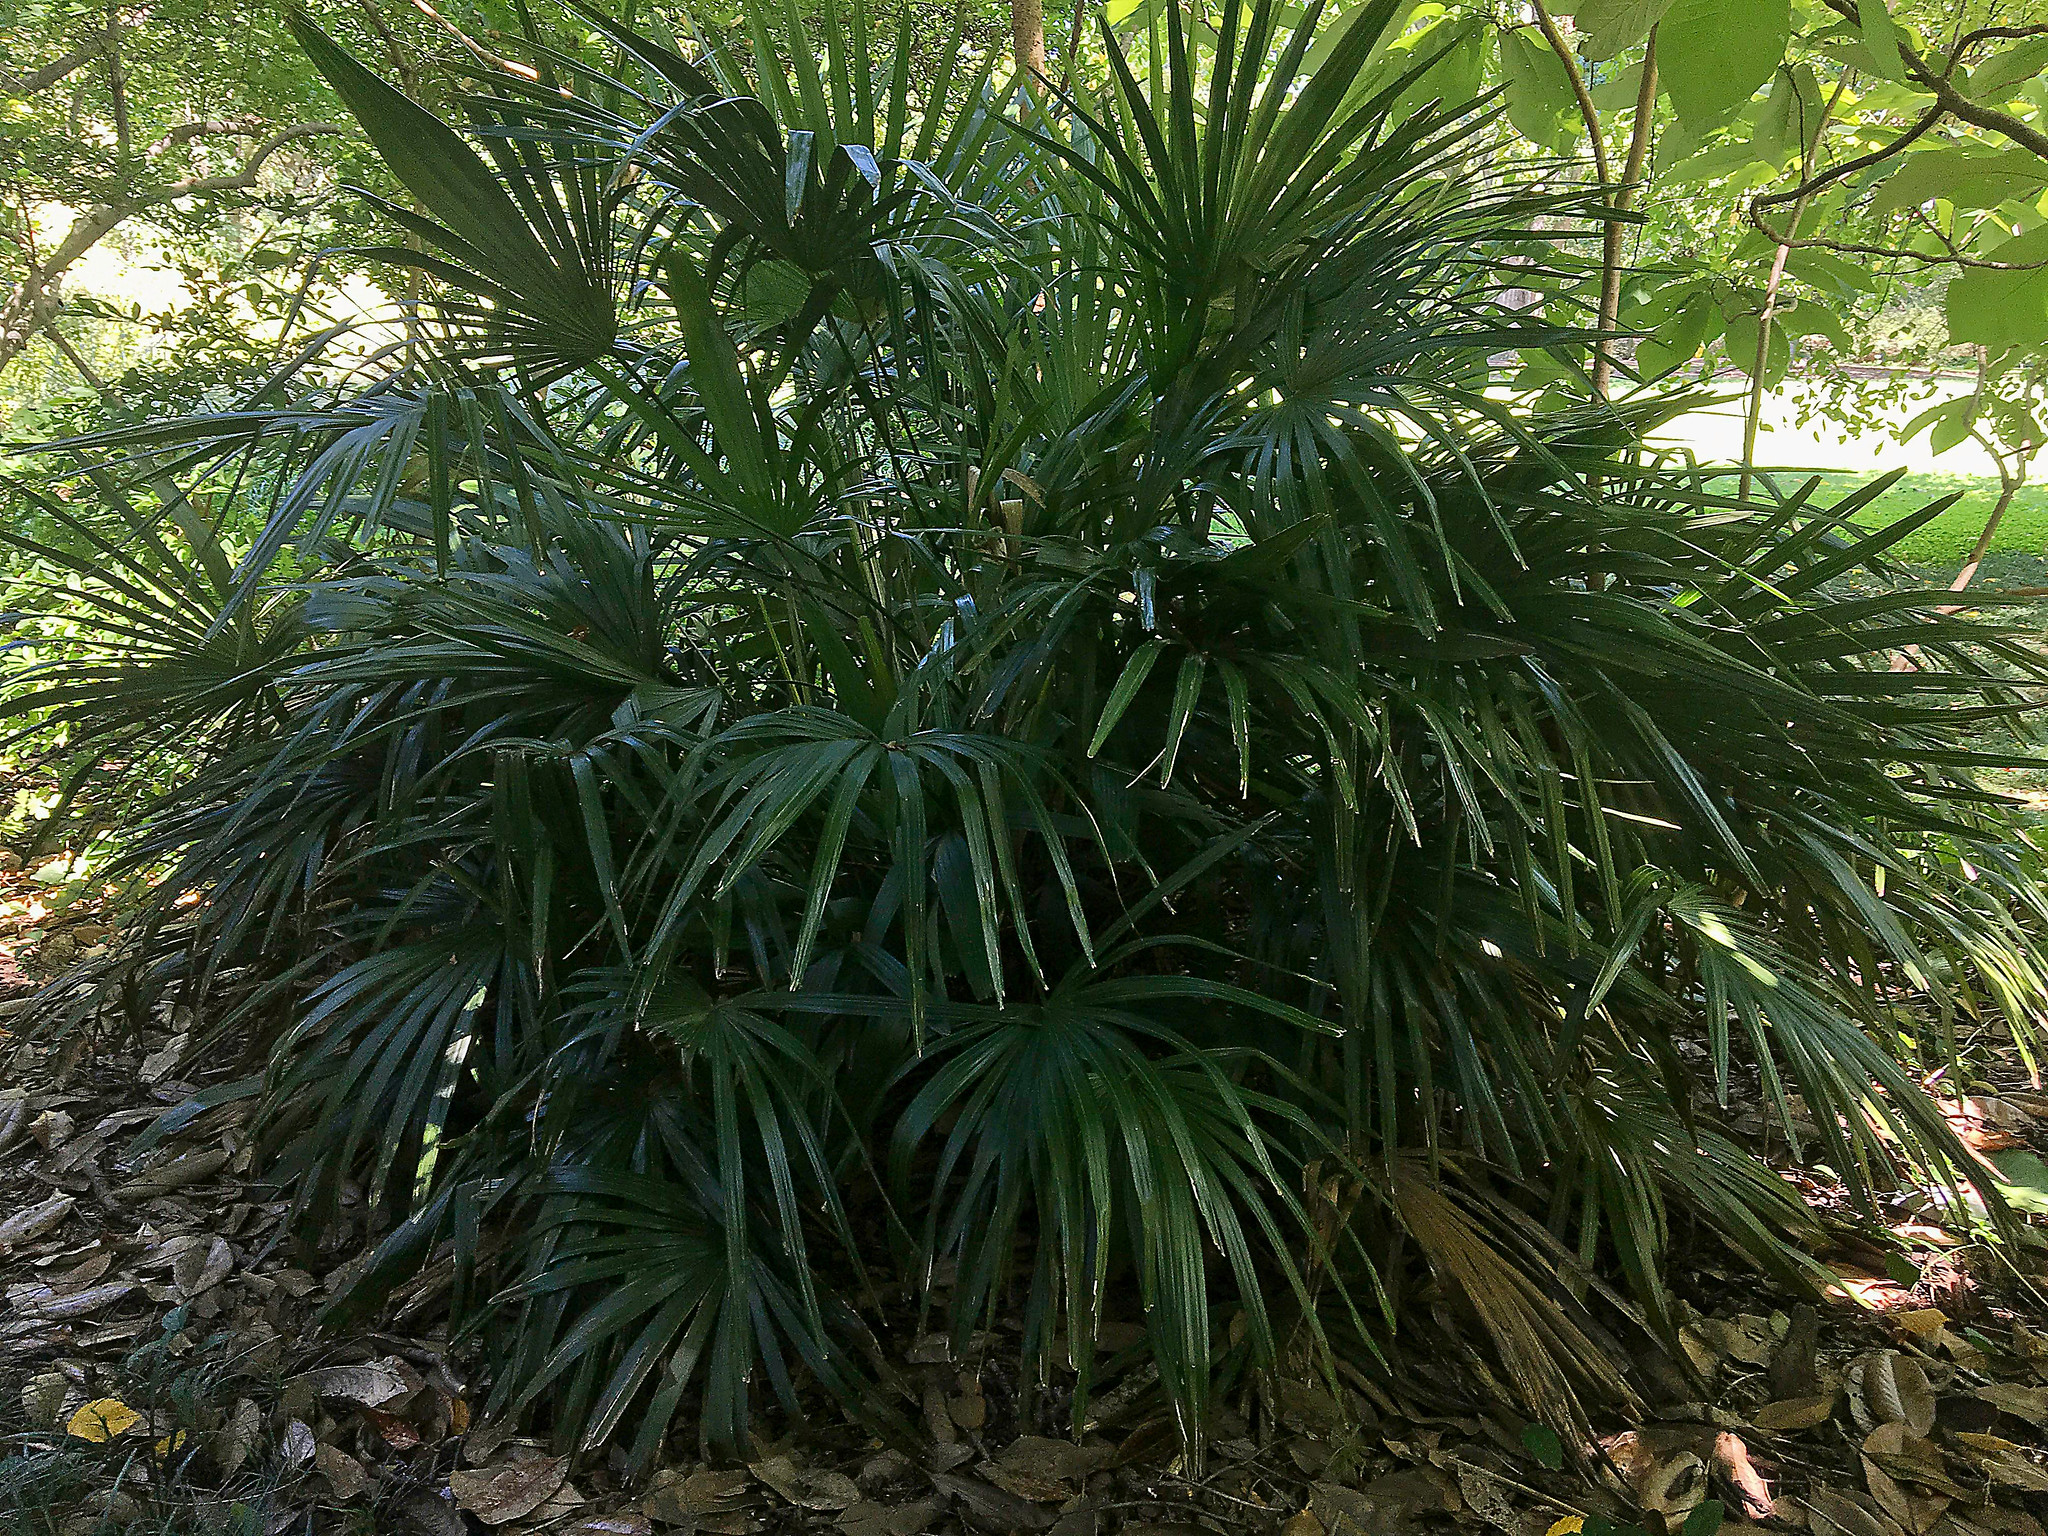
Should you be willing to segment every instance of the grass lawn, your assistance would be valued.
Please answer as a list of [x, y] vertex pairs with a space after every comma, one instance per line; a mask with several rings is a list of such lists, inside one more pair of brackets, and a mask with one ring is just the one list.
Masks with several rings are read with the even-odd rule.
[[[1856, 517], [1864, 527], [1880, 527], [1960, 491], [1962, 499], [1895, 547], [1893, 554], [1907, 570], [1901, 585], [1945, 588], [1953, 581], [1973, 546], [1998, 495], [1997, 482], [1981, 478], [1921, 473], [1909, 475]], [[1978, 593], [2048, 586], [2048, 485], [2023, 486], [2004, 516], [1973, 586]], [[1976, 770], [1980, 782], [2021, 799], [2048, 820], [2048, 744], [2018, 739], [2009, 726], [1986, 724], [1971, 733], [1978, 750], [2036, 756], [2040, 766]], [[2048, 641], [2048, 600], [2034, 598], [1984, 609], [1982, 616], [2018, 628], [2021, 640]], [[1857, 489], [1865, 480], [1852, 474], [1826, 475], [1815, 499], [1823, 505]], [[1858, 571], [1842, 579], [1849, 591], [1877, 590], [1868, 573]], [[1800, 481], [1781, 482], [1788, 491]]]
[[[1944, 568], [1943, 584], [1954, 577], [1976, 541], [1998, 495], [1997, 482], [1986, 479], [1921, 473], [1908, 475], [1858, 516], [1857, 521], [1867, 527], [1880, 527], [1939, 499], [1961, 493], [1961, 500], [1896, 546], [1894, 556], [1912, 566]], [[1980, 579], [2032, 577], [2048, 565], [2048, 484], [2022, 486], [2000, 523]], [[1823, 495], [1846, 495], [1864, 482], [1857, 476], [1842, 474], [1823, 477]]]

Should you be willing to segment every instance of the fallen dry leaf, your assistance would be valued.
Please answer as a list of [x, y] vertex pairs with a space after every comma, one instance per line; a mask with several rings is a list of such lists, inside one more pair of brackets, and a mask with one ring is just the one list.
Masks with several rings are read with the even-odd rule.
[[479, 1470], [456, 1470], [449, 1479], [458, 1507], [475, 1515], [485, 1525], [498, 1526], [519, 1519], [542, 1507], [566, 1479], [567, 1463], [565, 1458], [534, 1455], [521, 1459], [509, 1459]]
[[189, 1300], [223, 1281], [231, 1273], [234, 1263], [232, 1250], [226, 1240], [216, 1235], [210, 1241], [194, 1245], [181, 1252], [173, 1262], [173, 1283], [182, 1299]]
[[66, 1427], [66, 1435], [94, 1443], [107, 1442], [142, 1423], [144, 1416], [117, 1398], [103, 1398], [86, 1402], [73, 1414]]
[[1775, 1432], [1796, 1431], [1816, 1427], [1832, 1417], [1835, 1399], [1832, 1395], [1817, 1395], [1768, 1403], [1757, 1409], [1751, 1417], [1757, 1428]]
[[366, 1363], [323, 1367], [306, 1373], [299, 1378], [315, 1397], [347, 1401], [362, 1407], [373, 1408], [410, 1394], [416, 1386], [392, 1359], [385, 1359]]

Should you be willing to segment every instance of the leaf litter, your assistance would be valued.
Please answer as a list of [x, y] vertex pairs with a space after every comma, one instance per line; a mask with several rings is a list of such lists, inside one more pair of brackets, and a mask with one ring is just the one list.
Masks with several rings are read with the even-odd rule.
[[[1901, 1192], [1890, 1246], [1842, 1219], [1825, 1261], [1838, 1281], [1818, 1303], [1778, 1294], [1706, 1249], [1685, 1286], [1679, 1358], [1637, 1361], [1648, 1412], [1574, 1447], [1515, 1413], [1478, 1359], [1446, 1359], [1431, 1381], [1327, 1380], [1302, 1354], [1245, 1377], [1217, 1403], [1209, 1430], [1215, 1453], [1199, 1477], [1183, 1464], [1144, 1363], [1138, 1320], [1107, 1320], [1104, 1358], [1134, 1363], [1098, 1382], [1091, 1432], [1067, 1438], [1047, 1403], [1023, 1413], [1010, 1317], [966, 1346], [906, 1327], [892, 1373], [925, 1434], [918, 1445], [884, 1446], [820, 1408], [738, 1466], [707, 1466], [678, 1438], [644, 1478], [475, 1417], [486, 1389], [444, 1320], [416, 1296], [357, 1332], [316, 1333], [311, 1318], [372, 1235], [361, 1198], [344, 1201], [344, 1225], [309, 1242], [291, 1233], [288, 1205], [260, 1187], [240, 1105], [194, 1115], [162, 1146], [138, 1146], [143, 1127], [233, 1069], [188, 1062], [189, 1021], [164, 1018], [144, 1038], [102, 1042], [92, 1051], [0, 1038], [12, 1086], [0, 1093], [0, 1364], [7, 1469], [54, 1456], [91, 1457], [99, 1477], [77, 1487], [66, 1536], [123, 1526], [181, 1499], [203, 1529], [341, 1529], [507, 1536], [757, 1536], [962, 1536], [1015, 1532], [1150, 1536], [1395, 1536], [1439, 1530], [1534, 1536], [1703, 1536], [1754, 1528], [1834, 1536], [2048, 1536], [2048, 1321], [2039, 1230], [2003, 1256], [1946, 1219], [1933, 1192]], [[1964, 1100], [1959, 1122], [1986, 1158], [2048, 1146], [2048, 1098], [2018, 1088]], [[1770, 1159], [1824, 1209], [1841, 1198], [1823, 1170], [1797, 1164], [1781, 1144]]]

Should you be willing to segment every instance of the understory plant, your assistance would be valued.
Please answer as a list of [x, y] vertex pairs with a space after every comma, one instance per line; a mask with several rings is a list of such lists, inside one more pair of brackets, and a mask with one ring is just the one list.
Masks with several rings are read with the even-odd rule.
[[[1600, 243], [1598, 198], [1509, 164], [1490, 105], [1427, 99], [1388, 0], [1327, 14], [1259, 0], [1206, 12], [1165, 5], [1136, 64], [1107, 32], [1107, 78], [1077, 95], [1012, 88], [828, 4], [815, 25], [750, 11], [744, 42], [659, 40], [587, 10], [610, 67], [530, 41], [521, 70], [486, 69], [458, 132], [304, 22], [297, 34], [403, 189], [383, 256], [426, 296], [383, 330], [322, 339], [346, 381], [315, 390], [297, 353], [249, 407], [62, 444], [99, 479], [41, 490], [12, 539], [67, 567], [79, 639], [15, 671], [11, 705], [106, 802], [128, 784], [123, 863], [145, 904], [87, 996], [104, 1005], [191, 989], [218, 1038], [255, 1041], [253, 1072], [177, 1114], [249, 1097], [269, 1170], [315, 1226], [359, 1201], [381, 1237], [346, 1304], [367, 1306], [432, 1265], [490, 1362], [494, 1410], [532, 1413], [566, 1443], [651, 1458], [676, 1422], [731, 1450], [768, 1401], [827, 1391], [883, 1433], [902, 1433], [885, 1330], [1012, 1326], [1040, 1404], [1084, 1425], [1102, 1324], [1141, 1320], [1160, 1400], [1198, 1460], [1217, 1389], [1278, 1363], [1427, 1396], [1445, 1382], [1400, 1371], [1418, 1348], [1475, 1360], [1561, 1429], [1631, 1400], [1625, 1357], [1679, 1324], [1665, 1272], [1678, 1241], [1716, 1241], [1796, 1285], [1818, 1280], [1819, 1218], [1726, 1129], [1730, 1101], [1760, 1106], [1865, 1209], [1905, 1175], [1955, 1193], [1973, 1168], [1921, 1083], [1971, 1015], [1999, 1013], [2026, 1042], [2044, 1003], [2034, 856], [1969, 746], [2048, 681], [2036, 653], [1929, 592], [1842, 593], [1942, 505], [1873, 533], [1852, 520], [1884, 483], [1828, 506], [1645, 449], [1677, 397], [1539, 409], [1496, 388], [1490, 357], [1540, 347], [1577, 368], [1590, 340], [1574, 315], [1515, 307], [1517, 282]], [[185, 493], [95, 499], [140, 457]]]

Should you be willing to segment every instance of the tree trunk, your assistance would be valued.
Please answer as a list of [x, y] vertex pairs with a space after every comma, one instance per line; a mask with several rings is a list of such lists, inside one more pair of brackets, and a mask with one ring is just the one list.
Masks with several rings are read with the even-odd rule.
[[1988, 550], [2003, 516], [2023, 483], [2023, 478], [2015, 478], [2004, 474], [2002, 469], [2001, 474], [2002, 483], [2001, 493], [1994, 505], [1967, 561], [1951, 587], [1952, 591], [1962, 592], [1971, 584]]
[[1014, 58], [1019, 78], [1035, 96], [1042, 91], [1046, 70], [1043, 0], [1010, 0]]
[[79, 215], [53, 253], [43, 262], [30, 264], [28, 272], [0, 304], [0, 371], [4, 369], [55, 315], [60, 303], [60, 288], [64, 273], [135, 210], [133, 205], [100, 204]]

